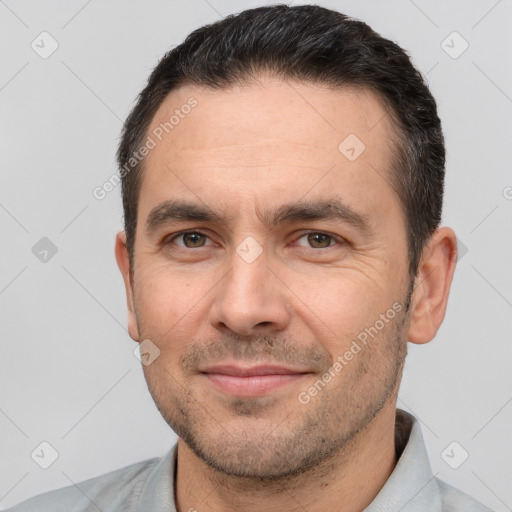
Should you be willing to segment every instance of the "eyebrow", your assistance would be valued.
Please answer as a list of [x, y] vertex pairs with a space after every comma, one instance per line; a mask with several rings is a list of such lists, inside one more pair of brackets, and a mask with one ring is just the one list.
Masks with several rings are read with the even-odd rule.
[[[337, 198], [331, 198], [315, 201], [302, 201], [284, 204], [264, 212], [258, 216], [262, 223], [268, 227], [276, 227], [282, 224], [304, 222], [318, 220], [335, 220], [351, 226], [364, 234], [371, 234], [372, 230], [368, 215], [357, 212]], [[204, 204], [198, 204], [182, 200], [166, 200], [152, 209], [148, 216], [145, 227], [146, 234], [151, 235], [166, 225], [179, 222], [200, 222], [229, 225], [233, 223], [235, 216], [223, 214]]]

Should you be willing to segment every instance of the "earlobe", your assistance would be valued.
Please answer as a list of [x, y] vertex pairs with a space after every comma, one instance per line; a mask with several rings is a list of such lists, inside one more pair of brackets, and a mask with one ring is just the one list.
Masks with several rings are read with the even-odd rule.
[[130, 273], [130, 264], [128, 251], [126, 245], [126, 235], [124, 231], [119, 231], [116, 236], [115, 247], [115, 255], [117, 263], [124, 281], [126, 293], [128, 313], [128, 331], [131, 338], [135, 341], [139, 341], [140, 336], [137, 323], [134, 304], [133, 287], [132, 279]]
[[411, 309], [411, 320], [408, 332], [408, 340], [414, 343], [421, 344], [431, 341], [437, 332], [444, 318], [450, 289], [457, 259], [457, 246], [455, 234], [451, 228], [444, 227], [436, 230], [424, 250], [422, 256], [415, 281]]

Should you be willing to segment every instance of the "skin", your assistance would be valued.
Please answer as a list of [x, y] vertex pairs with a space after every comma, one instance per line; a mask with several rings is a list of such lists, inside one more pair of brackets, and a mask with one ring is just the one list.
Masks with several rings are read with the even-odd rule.
[[[253, 82], [226, 90], [211, 90], [188, 84], [170, 93], [156, 114], [148, 134], [193, 95], [199, 103], [147, 156], [138, 209], [134, 267], [130, 269], [124, 231], [117, 234], [115, 253], [126, 286], [129, 334], [135, 341], [152, 340], [161, 355], [143, 369], [148, 386], [160, 412], [179, 437], [175, 504], [179, 511], [262, 511], [328, 510], [361, 511], [373, 501], [396, 465], [394, 434], [396, 399], [408, 342], [425, 343], [433, 338], [444, 317], [456, 259], [456, 238], [451, 228], [438, 228], [424, 249], [415, 281], [409, 281], [405, 220], [396, 193], [387, 180], [393, 127], [379, 98], [369, 90], [337, 89], [262, 76]], [[239, 364], [282, 363], [308, 372], [296, 381], [260, 397], [239, 397], [216, 390], [200, 371], [205, 365], [229, 361]], [[266, 226], [260, 213], [299, 200], [317, 201], [335, 196], [367, 218], [371, 230], [367, 234], [340, 220], [312, 220]], [[161, 201], [175, 198], [209, 206], [230, 217], [227, 223], [184, 221], [166, 225], [150, 235], [143, 230], [149, 214]], [[397, 302], [402, 308], [307, 404], [299, 403], [298, 394], [311, 387], [351, 347], [351, 343]], [[351, 162], [337, 148], [350, 133], [365, 143], [364, 153]], [[249, 264], [235, 250], [249, 236], [260, 244], [262, 253]], [[202, 235], [172, 238], [185, 228], [199, 231]], [[404, 308], [411, 288], [410, 308]], [[334, 237], [315, 237], [316, 232]]]

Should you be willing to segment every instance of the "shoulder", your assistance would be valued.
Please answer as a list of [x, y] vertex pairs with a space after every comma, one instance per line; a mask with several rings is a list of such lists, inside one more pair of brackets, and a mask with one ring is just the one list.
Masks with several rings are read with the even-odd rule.
[[442, 504], [442, 511], [445, 512], [494, 512], [493, 511], [465, 493], [453, 487], [441, 480], [437, 480], [441, 496]]
[[116, 510], [112, 506], [119, 510], [129, 510], [132, 503], [136, 503], [138, 497], [146, 480], [154, 467], [158, 464], [160, 458], [153, 458], [136, 463], [75, 484], [41, 494], [22, 502], [5, 512], [79, 512]]

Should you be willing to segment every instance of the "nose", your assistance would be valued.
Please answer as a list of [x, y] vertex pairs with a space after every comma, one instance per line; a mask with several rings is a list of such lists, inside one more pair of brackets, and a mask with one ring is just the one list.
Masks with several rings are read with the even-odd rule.
[[264, 251], [255, 261], [250, 262], [246, 261], [236, 253], [233, 254], [231, 269], [218, 284], [215, 288], [216, 295], [210, 311], [210, 324], [220, 331], [229, 330], [243, 336], [252, 336], [270, 332], [278, 332], [284, 330], [290, 321], [290, 291], [279, 277], [277, 272], [269, 267]]

